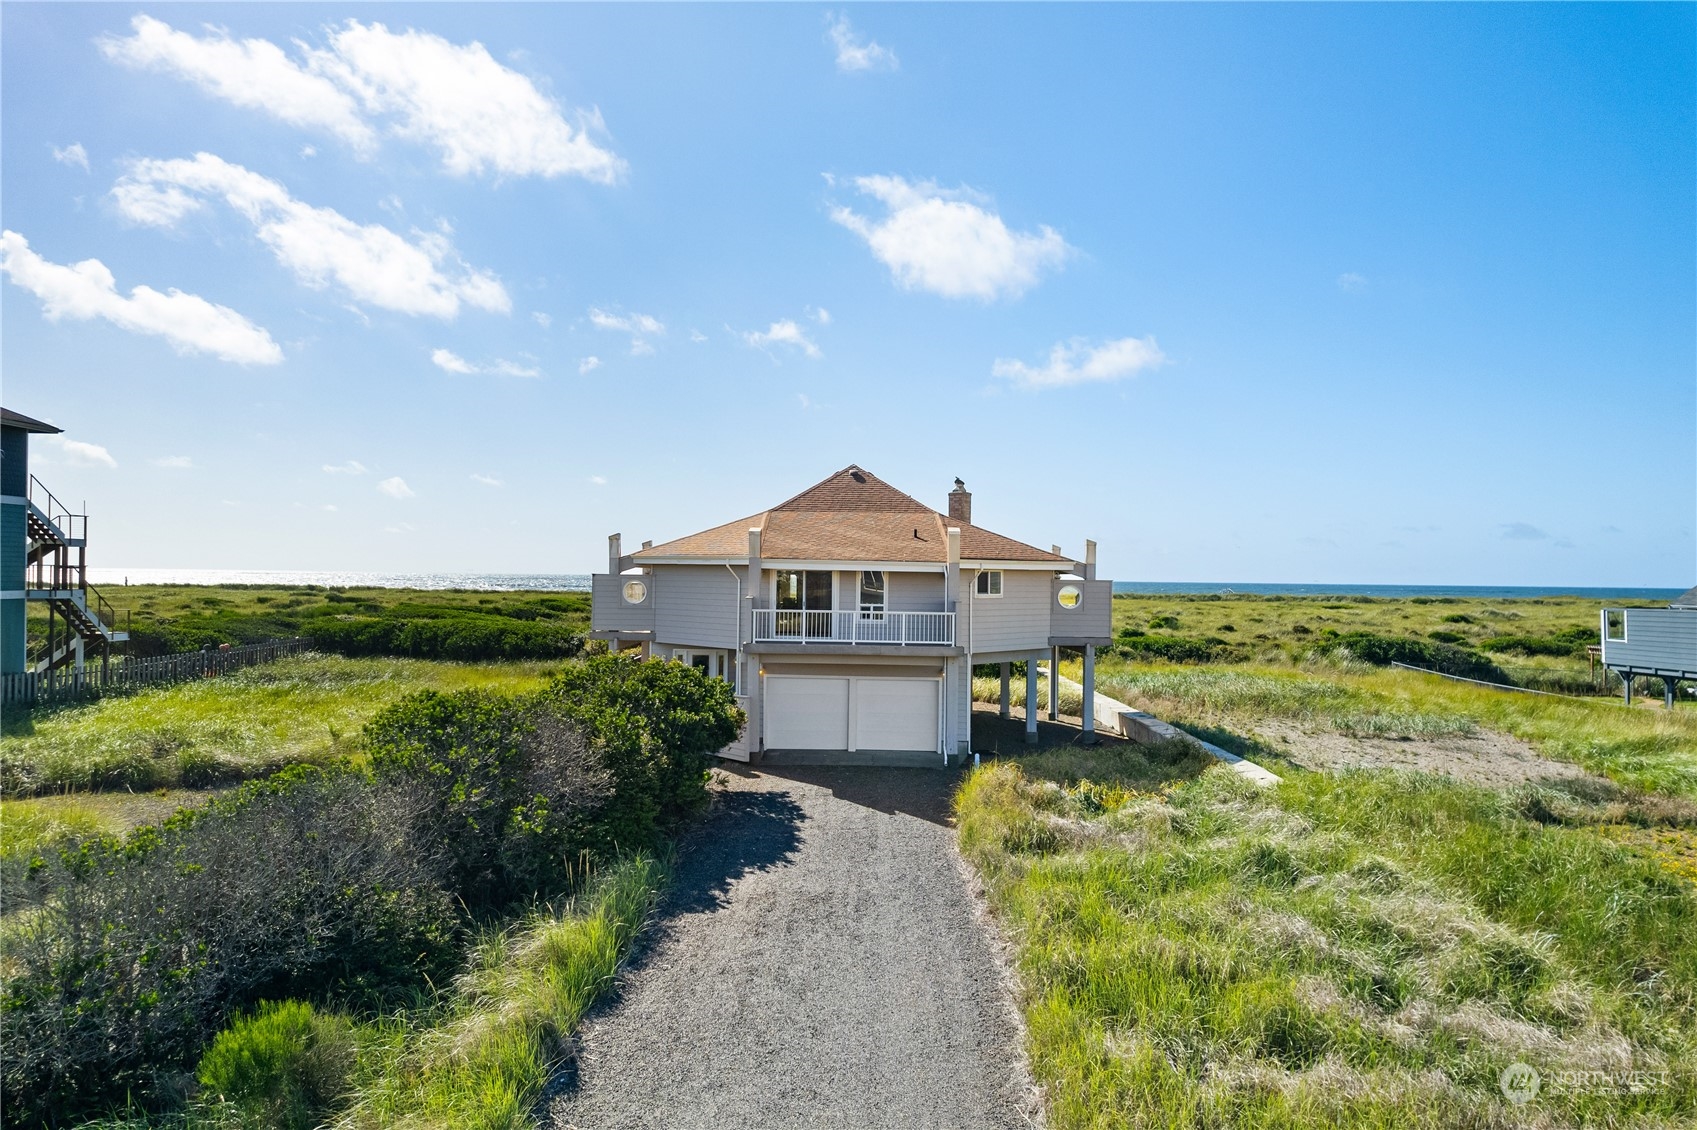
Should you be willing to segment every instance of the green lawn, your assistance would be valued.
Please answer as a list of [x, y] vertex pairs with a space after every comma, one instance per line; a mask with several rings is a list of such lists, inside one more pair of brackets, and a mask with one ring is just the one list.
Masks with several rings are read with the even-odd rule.
[[354, 659], [310, 655], [254, 667], [227, 676], [103, 699], [90, 704], [8, 720], [0, 745], [0, 849], [10, 853], [46, 837], [75, 832], [121, 830], [204, 796], [191, 792], [178, 803], [175, 791], [212, 788], [263, 775], [290, 764], [319, 763], [353, 752], [360, 729], [376, 712], [414, 690], [481, 688], [515, 691], [540, 687], [554, 663], [463, 664], [401, 659]]
[[[1528, 818], [1529, 798], [1396, 773], [1326, 775], [1292, 769], [1282, 785], [1264, 790], [1222, 770], [1173, 766], [1160, 783], [1141, 760], [1122, 775], [1099, 764], [1080, 782], [1078, 768], [1041, 759], [988, 764], [969, 777], [957, 801], [962, 848], [986, 878], [993, 906], [1016, 945], [1031, 1058], [1055, 1127], [1213, 1127], [1683, 1125], [1697, 1102], [1697, 888], [1637, 852], [1583, 829]], [[1520, 1061], [1543, 1074], [1540, 1096], [1522, 1107], [1506, 1102], [1498, 1086], [1502, 1070]]]

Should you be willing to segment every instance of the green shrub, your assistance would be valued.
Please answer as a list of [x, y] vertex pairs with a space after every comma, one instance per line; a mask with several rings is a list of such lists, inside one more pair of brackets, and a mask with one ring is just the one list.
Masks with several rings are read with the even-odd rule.
[[1442, 630], [1435, 630], [1427, 633], [1428, 638], [1440, 643], [1460, 645], [1467, 643], [1467, 637], [1457, 632]]
[[1387, 637], [1364, 632], [1330, 635], [1316, 650], [1326, 654], [1342, 655], [1379, 666], [1401, 663], [1446, 674], [1490, 682], [1509, 683], [1508, 676], [1495, 664], [1474, 652], [1449, 644], [1433, 642], [1410, 637]]
[[603, 767], [576, 723], [567, 721], [547, 703], [526, 702], [477, 690], [449, 694], [422, 691], [379, 713], [365, 729], [365, 740], [378, 778], [417, 783], [429, 796], [431, 828], [427, 837], [444, 843], [451, 860], [451, 887], [460, 898], [473, 907], [502, 905], [518, 897], [542, 893], [563, 883], [567, 866], [581, 851], [595, 847], [591, 818], [613, 794], [613, 775]]
[[1204, 663], [1237, 661], [1245, 658], [1242, 650], [1217, 637], [1208, 637], [1200, 639], [1172, 636], [1122, 634], [1113, 645], [1112, 653], [1134, 661], [1162, 661], [1174, 663]]
[[372, 1003], [386, 1002], [451, 969], [462, 925], [445, 882], [446, 851], [418, 834], [429, 826], [427, 794], [406, 780], [374, 781], [362, 773], [296, 768], [121, 839], [96, 839], [31, 859], [25, 889], [8, 891], [8, 908], [34, 906], [6, 937], [7, 980], [0, 994], [0, 1091], [5, 1121], [55, 1122], [90, 1113], [127, 1094], [142, 1100], [155, 1093], [161, 1074], [195, 1062], [207, 1034], [259, 999], [329, 994]]
[[346, 1018], [316, 1010], [303, 1000], [261, 1004], [254, 1014], [239, 1019], [217, 1036], [201, 1058], [197, 1074], [204, 1099], [236, 1108], [245, 1124], [288, 1130], [312, 1130], [346, 1093], [356, 1050], [353, 1026]]
[[665, 831], [704, 803], [709, 759], [737, 738], [745, 721], [730, 685], [685, 665], [606, 656], [589, 659], [562, 672], [542, 694], [557, 712], [583, 726], [615, 782], [615, 795], [605, 815], [601, 833], [623, 849], [633, 850], [654, 844]]
[[1543, 637], [1520, 635], [1508, 635], [1493, 637], [1484, 641], [1479, 645], [1482, 650], [1495, 653], [1511, 653], [1528, 656], [1585, 657], [1587, 647], [1598, 644], [1599, 633], [1596, 628], [1579, 627], [1562, 630]]

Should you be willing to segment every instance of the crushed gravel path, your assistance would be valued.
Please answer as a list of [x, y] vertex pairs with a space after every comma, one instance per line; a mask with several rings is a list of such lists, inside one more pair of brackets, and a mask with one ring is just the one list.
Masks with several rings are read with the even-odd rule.
[[681, 847], [672, 890], [656, 930], [625, 974], [616, 997], [581, 1027], [576, 1060], [555, 1080], [545, 1101], [558, 1129], [718, 1127], [971, 1128], [1027, 1127], [1036, 1120], [1020, 1049], [1020, 1032], [992, 936], [969, 887], [946, 816], [956, 773], [921, 769], [793, 768], [726, 774], [712, 813]]

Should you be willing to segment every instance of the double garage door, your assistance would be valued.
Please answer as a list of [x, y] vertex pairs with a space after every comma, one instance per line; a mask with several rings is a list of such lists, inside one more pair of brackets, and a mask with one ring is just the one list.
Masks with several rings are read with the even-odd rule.
[[932, 678], [900, 678], [770, 675], [765, 678], [764, 715], [764, 747], [776, 750], [922, 751], [935, 753], [939, 748], [939, 680]]

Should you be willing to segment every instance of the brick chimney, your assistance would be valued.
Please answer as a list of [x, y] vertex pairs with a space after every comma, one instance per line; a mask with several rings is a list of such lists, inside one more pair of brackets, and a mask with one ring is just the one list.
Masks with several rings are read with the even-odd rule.
[[951, 519], [967, 524], [971, 524], [971, 512], [972, 496], [965, 488], [964, 481], [957, 477], [954, 481], [954, 489], [948, 494], [948, 512]]

